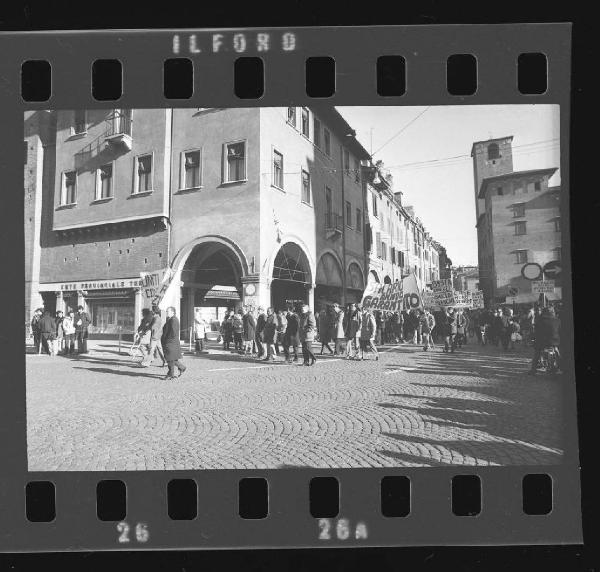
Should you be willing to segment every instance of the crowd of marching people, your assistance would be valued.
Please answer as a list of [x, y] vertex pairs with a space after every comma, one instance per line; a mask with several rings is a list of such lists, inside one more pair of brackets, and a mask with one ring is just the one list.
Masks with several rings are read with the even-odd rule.
[[[435, 310], [415, 309], [398, 312], [373, 311], [352, 302], [343, 307], [339, 303], [323, 304], [315, 317], [307, 304], [287, 305], [285, 309], [243, 307], [229, 310], [220, 325], [219, 338], [224, 350], [267, 362], [279, 361], [280, 356], [288, 365], [299, 361], [299, 352], [304, 366], [313, 366], [317, 359], [312, 346], [317, 341], [320, 345], [320, 356], [326, 351], [331, 355], [360, 360], [370, 353], [375, 360], [379, 359], [378, 345], [413, 343], [428, 351], [440, 346], [443, 352], [453, 353], [475, 340], [482, 345], [501, 346], [504, 352], [514, 351], [518, 346], [534, 348], [530, 373], [535, 375], [540, 357], [545, 348], [552, 347], [558, 357], [560, 342], [560, 321], [555, 307], [532, 306], [517, 314], [511, 306], [492, 310], [447, 307]], [[90, 317], [80, 305], [76, 312], [70, 307], [65, 316], [61, 310], [52, 315], [48, 310], [37, 309], [30, 324], [36, 352], [54, 356], [86, 353]], [[160, 358], [163, 366], [168, 366], [167, 379], [175, 379], [175, 367], [182, 375], [186, 368], [182, 361], [179, 322], [174, 308], [169, 307], [163, 324], [159, 308], [142, 310], [142, 319], [135, 335], [135, 342], [142, 355], [141, 367], [149, 367], [155, 358]], [[194, 321], [195, 354], [202, 354], [211, 326], [197, 308]]]

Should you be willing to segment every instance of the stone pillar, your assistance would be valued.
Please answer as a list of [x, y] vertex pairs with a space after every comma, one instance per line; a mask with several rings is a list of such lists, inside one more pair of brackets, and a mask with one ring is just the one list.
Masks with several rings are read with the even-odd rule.
[[[190, 328], [194, 323], [194, 315], [195, 295], [196, 289], [193, 287], [187, 287], [187, 307], [188, 307], [186, 324], [187, 324], [185, 335], [184, 337], [189, 340], [190, 332]], [[183, 323], [183, 316], [181, 321]]]
[[316, 316], [317, 309], [315, 307], [315, 302], [314, 298], [316, 285], [315, 283], [312, 283], [308, 289], [308, 303], [309, 307], [313, 312]]

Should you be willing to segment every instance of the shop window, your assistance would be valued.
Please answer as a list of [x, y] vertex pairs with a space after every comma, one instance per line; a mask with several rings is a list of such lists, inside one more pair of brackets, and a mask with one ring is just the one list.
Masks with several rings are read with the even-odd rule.
[[275, 150], [273, 152], [273, 185], [280, 189], [284, 189], [284, 178], [283, 155]]
[[62, 181], [61, 198], [60, 205], [67, 205], [76, 204], [77, 194], [77, 175], [76, 171], [63, 172]]
[[225, 149], [226, 164], [224, 169], [225, 173], [225, 182], [237, 182], [246, 180], [246, 144], [245, 140], [240, 142], [237, 142], [226, 144]]

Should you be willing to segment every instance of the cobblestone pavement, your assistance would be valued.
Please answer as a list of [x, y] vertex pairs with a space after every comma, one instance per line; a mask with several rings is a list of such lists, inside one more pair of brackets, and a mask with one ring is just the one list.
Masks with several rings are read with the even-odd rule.
[[383, 348], [380, 361], [350, 361], [325, 356], [312, 367], [280, 363], [266, 364], [214, 349], [201, 357], [185, 356], [188, 369], [180, 380], [164, 381], [166, 370], [156, 366], [141, 369], [128, 355], [119, 355], [113, 342], [92, 342], [90, 354], [73, 358], [27, 355], [27, 425], [29, 470], [146, 470], [222, 468], [345, 467], [548, 464], [561, 463], [562, 451], [560, 385], [566, 381], [562, 375], [527, 377], [530, 351], [519, 350], [505, 355], [500, 348], [469, 345], [450, 355], [438, 349], [428, 352], [410, 344]]

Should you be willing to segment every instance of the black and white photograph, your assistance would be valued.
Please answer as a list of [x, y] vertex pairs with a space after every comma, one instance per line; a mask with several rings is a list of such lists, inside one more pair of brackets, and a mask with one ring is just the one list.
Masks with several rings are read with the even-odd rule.
[[309, 107], [281, 107], [35, 110], [24, 113], [26, 397], [28, 471], [155, 471], [159, 470], [559, 465], [565, 454], [563, 387], [568, 381], [562, 371], [561, 328], [563, 280], [571, 279], [562, 269], [563, 209], [569, 200], [561, 191], [559, 105], [497, 105], [337, 107], [321, 104]]

